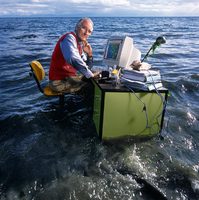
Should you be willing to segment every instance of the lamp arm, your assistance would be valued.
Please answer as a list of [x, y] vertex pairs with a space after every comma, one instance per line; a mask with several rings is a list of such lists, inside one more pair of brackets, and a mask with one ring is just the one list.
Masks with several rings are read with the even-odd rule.
[[153, 44], [147, 53], [141, 61], [142, 62], [147, 58], [150, 52], [153, 48], [154, 45]]

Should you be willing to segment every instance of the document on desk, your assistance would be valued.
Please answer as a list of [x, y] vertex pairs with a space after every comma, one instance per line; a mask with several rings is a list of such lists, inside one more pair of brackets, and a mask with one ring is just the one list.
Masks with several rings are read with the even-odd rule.
[[128, 79], [121, 77], [121, 83], [122, 83], [128, 87], [141, 90], [148, 91], [154, 90], [159, 88], [163, 87], [162, 82], [157, 82], [153, 83], [153, 82], [151, 83], [139, 81], [135, 81], [130, 79]]

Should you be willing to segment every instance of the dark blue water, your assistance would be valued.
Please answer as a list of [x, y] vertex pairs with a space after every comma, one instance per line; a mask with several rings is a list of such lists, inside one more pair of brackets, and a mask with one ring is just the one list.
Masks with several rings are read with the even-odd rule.
[[146, 141], [117, 142], [110, 145], [102, 143], [97, 137], [92, 120], [91, 109], [85, 106], [82, 98], [72, 95], [66, 96], [66, 103], [63, 113], [58, 110], [57, 99], [46, 98], [38, 91], [34, 81], [29, 75], [29, 62], [35, 59], [40, 60], [47, 72], [52, 51], [59, 36], [67, 31], [72, 31], [78, 18], [0, 18], [0, 25], [0, 170], [0, 199], [43, 199], [121, 199], [162, 199], [164, 194], [168, 199], [199, 199], [199, 193], [199, 91], [199, 18], [154, 18], [93, 18], [95, 25], [94, 32], [90, 39], [94, 51], [95, 63], [95, 68], [103, 68], [102, 56], [107, 39], [113, 36], [123, 36], [127, 35], [133, 37], [136, 45], [142, 52], [143, 57], [159, 35], [164, 35], [168, 42], [159, 48], [147, 60], [154, 68], [158, 68], [161, 72], [164, 86], [168, 88], [170, 92], [162, 137], [156, 137]]

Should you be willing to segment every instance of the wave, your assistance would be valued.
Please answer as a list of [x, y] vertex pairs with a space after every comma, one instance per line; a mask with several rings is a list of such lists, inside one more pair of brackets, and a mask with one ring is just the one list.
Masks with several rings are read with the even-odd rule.
[[39, 37], [35, 34], [25, 34], [23, 35], [15, 36], [14, 39], [18, 40], [27, 39], [35, 38]]

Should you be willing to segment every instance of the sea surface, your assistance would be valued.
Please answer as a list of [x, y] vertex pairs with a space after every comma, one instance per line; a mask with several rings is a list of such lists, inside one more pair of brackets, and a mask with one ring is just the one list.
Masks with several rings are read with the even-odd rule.
[[94, 50], [94, 67], [102, 69], [106, 68], [103, 62], [103, 54], [107, 39], [116, 36], [128, 36], [133, 37], [136, 47], [145, 55], [158, 36], [165, 36], [167, 42], [156, 49], [155, 53], [150, 55], [146, 61], [161, 71], [163, 85], [169, 89], [169, 95], [162, 134], [148, 140], [137, 141], [133, 140], [105, 143], [99, 140], [92, 119], [91, 107], [85, 106], [81, 96], [69, 95], [65, 97], [66, 104], [61, 112], [58, 106], [58, 99], [44, 97], [38, 90], [33, 78], [29, 76], [30, 69], [29, 64], [32, 60], [39, 60], [48, 72], [51, 55], [56, 42], [61, 35], [68, 31], [72, 31], [79, 18], [47, 18], [0, 18], [0, 200], [65, 200], [80, 200], [99, 199], [106, 200], [119, 199], [126, 200], [135, 199], [142, 200], [163, 199], [184, 200], [188, 199], [192, 200], [199, 199], [199, 17], [176, 17], [98, 18], [92, 18], [95, 24], [93, 33], [89, 40]]

